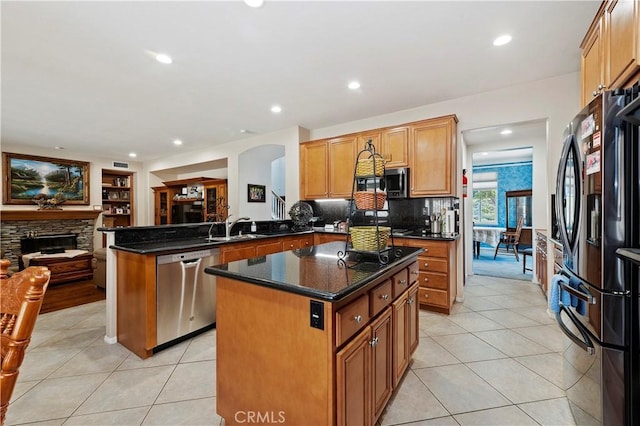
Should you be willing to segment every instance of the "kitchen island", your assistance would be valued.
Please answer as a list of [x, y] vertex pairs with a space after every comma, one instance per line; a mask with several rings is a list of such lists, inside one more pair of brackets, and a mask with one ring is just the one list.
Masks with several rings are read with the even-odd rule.
[[396, 247], [397, 256], [388, 265], [352, 260], [339, 260], [338, 252], [344, 249], [344, 243], [334, 242], [204, 268], [206, 273], [217, 275], [217, 411], [225, 420], [225, 424], [274, 422], [294, 425], [375, 424], [404, 373], [418, 344], [417, 257], [422, 249], [414, 247]]

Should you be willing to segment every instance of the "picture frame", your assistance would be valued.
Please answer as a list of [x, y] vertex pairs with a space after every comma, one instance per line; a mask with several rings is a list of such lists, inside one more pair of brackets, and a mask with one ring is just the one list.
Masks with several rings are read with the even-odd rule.
[[266, 185], [248, 184], [248, 202], [266, 202]]
[[51, 198], [59, 193], [65, 196], [65, 205], [89, 205], [90, 195], [90, 162], [80, 161], [2, 152], [3, 170], [3, 204], [34, 204], [33, 198], [41, 193]]
[[121, 191], [120, 194], [120, 199], [123, 200], [128, 201], [130, 199], [130, 195], [129, 191]]
[[119, 200], [120, 196], [119, 192], [117, 191], [110, 191], [108, 194], [108, 199], [111, 200]]

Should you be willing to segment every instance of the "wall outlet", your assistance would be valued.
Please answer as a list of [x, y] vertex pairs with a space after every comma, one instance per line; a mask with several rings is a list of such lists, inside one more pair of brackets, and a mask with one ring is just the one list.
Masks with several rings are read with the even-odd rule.
[[425, 206], [425, 207], [422, 208], [422, 215], [424, 216], [428, 216], [429, 214], [429, 208]]

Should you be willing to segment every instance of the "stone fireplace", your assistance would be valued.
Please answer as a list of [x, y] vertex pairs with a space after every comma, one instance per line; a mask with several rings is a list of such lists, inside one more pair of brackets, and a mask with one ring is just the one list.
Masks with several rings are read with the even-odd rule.
[[20, 211], [16, 210], [5, 210], [0, 213], [0, 237], [1, 247], [4, 251], [4, 257], [10, 260], [13, 266], [18, 266], [18, 256], [22, 254], [21, 249], [21, 239], [36, 235], [41, 236], [59, 234], [75, 234], [77, 238], [77, 249], [86, 250], [91, 254], [93, 250], [93, 236], [96, 218], [101, 212], [80, 210], [73, 211], [69, 210], [49, 211], [27, 210]]

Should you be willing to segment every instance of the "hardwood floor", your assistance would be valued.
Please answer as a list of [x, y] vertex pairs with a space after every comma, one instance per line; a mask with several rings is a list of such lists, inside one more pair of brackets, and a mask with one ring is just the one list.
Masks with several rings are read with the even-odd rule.
[[41, 314], [97, 301], [106, 299], [105, 290], [96, 286], [92, 280], [89, 280], [49, 286], [45, 294], [42, 307], [40, 311]]

